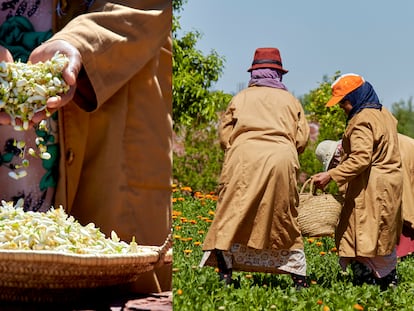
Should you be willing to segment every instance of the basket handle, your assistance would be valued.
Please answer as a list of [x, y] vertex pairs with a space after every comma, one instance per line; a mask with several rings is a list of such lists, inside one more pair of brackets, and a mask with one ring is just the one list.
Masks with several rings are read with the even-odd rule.
[[155, 262], [155, 266], [160, 266], [164, 264], [164, 258], [167, 252], [171, 247], [172, 245], [173, 240], [172, 238], [173, 230], [171, 227], [171, 230], [165, 241], [162, 246], [160, 246], [157, 250], [159, 257], [156, 263]]
[[309, 183], [309, 191], [310, 189], [309, 193], [315, 194], [316, 190], [315, 188], [314, 190], [314, 182], [312, 177], [311, 177], [309, 178], [308, 178], [302, 186], [300, 192], [300, 194], [304, 193], [306, 186], [308, 186]]

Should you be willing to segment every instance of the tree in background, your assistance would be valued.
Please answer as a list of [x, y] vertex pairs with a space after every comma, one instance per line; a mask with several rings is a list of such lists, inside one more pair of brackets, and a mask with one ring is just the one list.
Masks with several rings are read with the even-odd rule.
[[411, 96], [407, 102], [401, 101], [392, 105], [392, 112], [394, 116], [398, 119], [398, 132], [414, 138], [414, 114], [412, 100]]
[[209, 54], [205, 55], [196, 48], [197, 41], [201, 39], [201, 33], [197, 31], [182, 33], [179, 21], [179, 14], [187, 0], [173, 0], [173, 103], [174, 139], [174, 157], [173, 174], [174, 182], [191, 186], [194, 190], [207, 191], [215, 191], [222, 162], [223, 154], [218, 142], [217, 123], [219, 116], [219, 112], [224, 110], [231, 98], [231, 94], [226, 94], [221, 91], [213, 91], [212, 86], [221, 76], [224, 66], [224, 58], [219, 56], [213, 49]]
[[181, 30], [179, 22], [180, 16], [177, 14], [182, 11], [182, 7], [188, 1], [184, 0], [173, 0], [173, 6], [174, 10], [173, 19], [173, 116], [175, 129], [182, 126], [189, 126], [194, 127], [203, 126], [217, 120], [217, 112], [225, 107], [228, 103], [230, 95], [226, 94], [221, 91], [215, 91], [211, 90], [214, 83], [217, 82], [222, 73], [224, 65], [224, 57], [219, 56], [215, 50], [211, 50], [209, 54], [205, 55], [200, 51], [196, 49], [197, 41], [202, 37], [200, 32], [196, 31], [186, 32], [180, 38]]
[[[304, 108], [309, 123], [311, 127], [311, 133], [316, 130], [312, 129], [313, 128], [317, 128], [317, 134], [312, 136], [305, 151], [298, 157], [301, 165], [301, 177], [299, 180], [299, 186], [309, 177], [323, 170], [323, 166], [317, 159], [315, 155], [315, 150], [318, 144], [324, 140], [340, 140], [345, 129], [346, 117], [342, 110], [338, 105], [328, 108], [324, 106], [331, 96], [331, 85], [340, 74], [340, 72], [336, 72], [333, 77], [324, 76], [322, 81], [317, 88], [313, 89], [307, 94], [303, 96], [300, 100]], [[330, 183], [325, 191], [335, 193], [337, 190], [335, 183]]]

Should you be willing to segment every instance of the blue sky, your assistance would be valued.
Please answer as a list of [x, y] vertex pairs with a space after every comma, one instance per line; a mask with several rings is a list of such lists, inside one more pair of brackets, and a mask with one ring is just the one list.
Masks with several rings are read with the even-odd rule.
[[257, 0], [253, 1], [233, 0], [188, 0], [180, 14], [182, 31], [200, 30], [202, 37], [198, 43], [197, 48], [205, 53], [214, 50], [226, 59], [224, 73], [213, 88], [230, 93], [236, 93], [241, 85], [245, 86], [250, 77], [247, 71], [257, 47], [279, 47], [284, 67], [290, 72], [284, 76], [283, 82], [294, 95], [300, 96], [317, 87], [325, 75], [331, 77], [338, 70], [344, 73], [354, 72], [361, 75], [373, 85], [382, 103], [389, 108], [392, 103], [402, 100], [408, 101], [414, 94], [414, 1], [410, 0], [384, 1], [362, 0], [335, 1], [331, 0]]

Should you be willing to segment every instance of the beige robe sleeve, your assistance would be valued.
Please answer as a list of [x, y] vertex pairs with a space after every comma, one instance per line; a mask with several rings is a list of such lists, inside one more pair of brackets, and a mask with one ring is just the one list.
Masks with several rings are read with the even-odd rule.
[[[369, 123], [362, 119], [358, 119], [353, 125], [350, 131], [350, 138], [349, 140], [351, 144], [350, 148], [351, 152], [337, 167], [327, 171], [331, 176], [333, 180], [335, 180], [340, 187], [344, 185], [360, 174], [371, 164], [373, 145], [374, 144], [372, 131], [371, 131]], [[354, 116], [356, 120], [358, 116]]]
[[[73, 19], [60, 31], [49, 40], [64, 40], [75, 46], [81, 53], [84, 68], [95, 93], [98, 107], [109, 99], [154, 57], [154, 52], [164, 45], [166, 39], [169, 35], [171, 30], [171, 16], [172, 6], [171, 1], [162, 0], [154, 1], [117, 1], [125, 5], [104, 1], [96, 1], [92, 8], [94, 14], [81, 15]], [[92, 110], [97, 107], [93, 107], [86, 110]], [[116, 61], [122, 58], [122, 62]], [[105, 70], [101, 70], [104, 65]]]
[[226, 150], [230, 145], [230, 139], [236, 120], [234, 116], [235, 107], [233, 102], [231, 102], [229, 106], [224, 113], [221, 118], [219, 126], [219, 131], [220, 145], [223, 150]]
[[305, 149], [307, 145], [309, 139], [310, 133], [310, 129], [309, 124], [307, 120], [302, 106], [299, 101], [297, 101], [298, 109], [299, 110], [298, 115], [298, 127], [296, 137], [296, 147], [298, 154], [301, 154]]

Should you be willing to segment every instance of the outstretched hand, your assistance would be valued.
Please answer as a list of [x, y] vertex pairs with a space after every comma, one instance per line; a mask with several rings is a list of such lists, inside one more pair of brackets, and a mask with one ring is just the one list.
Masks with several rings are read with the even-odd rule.
[[327, 185], [330, 182], [331, 178], [330, 174], [326, 172], [322, 172], [312, 176], [312, 179], [316, 188], [321, 189], [323, 190]]
[[[66, 55], [69, 60], [68, 65], [63, 70], [62, 77], [70, 87], [69, 91], [67, 93], [52, 97], [47, 100], [47, 106], [49, 113], [52, 113], [70, 102], [75, 94], [77, 78], [82, 66], [82, 59], [79, 51], [71, 44], [63, 40], [55, 40], [53, 41], [49, 41], [44, 43], [32, 51], [31, 55], [29, 56], [29, 60], [31, 63], [44, 62], [52, 58], [56, 52]], [[46, 118], [46, 114], [44, 110], [35, 114], [32, 120], [33, 123], [37, 123]]]

